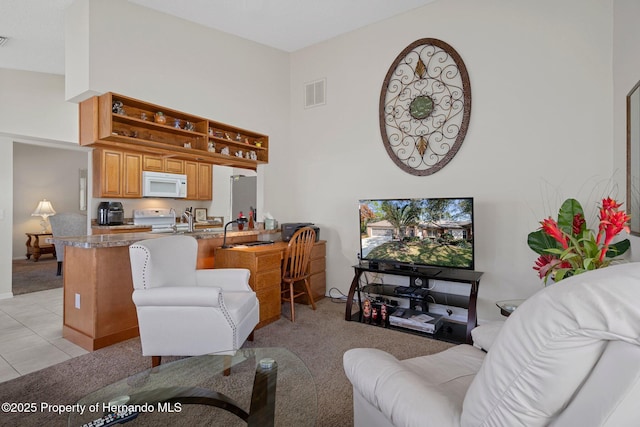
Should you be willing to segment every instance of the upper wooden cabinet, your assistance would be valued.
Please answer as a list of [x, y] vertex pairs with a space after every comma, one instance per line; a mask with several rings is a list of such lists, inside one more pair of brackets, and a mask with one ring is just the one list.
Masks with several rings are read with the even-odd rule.
[[187, 195], [186, 199], [191, 200], [212, 200], [212, 166], [209, 164], [199, 162], [185, 161], [185, 173], [187, 177]]
[[94, 168], [93, 191], [94, 197], [105, 198], [142, 198], [142, 193], [141, 175], [142, 167], [142, 155], [137, 153], [127, 152], [121, 150], [105, 149], [95, 149], [93, 152], [93, 162]]
[[[161, 158], [164, 171], [169, 167], [168, 160], [186, 160], [255, 170], [258, 164], [268, 163], [268, 136], [131, 98], [110, 92], [84, 100], [80, 105], [80, 144], [134, 150]], [[148, 167], [146, 160], [144, 166]]]
[[148, 154], [143, 154], [143, 160], [142, 171], [152, 171], [169, 173], [184, 174], [185, 172], [185, 161], [183, 160], [172, 158], [167, 158], [160, 155]]

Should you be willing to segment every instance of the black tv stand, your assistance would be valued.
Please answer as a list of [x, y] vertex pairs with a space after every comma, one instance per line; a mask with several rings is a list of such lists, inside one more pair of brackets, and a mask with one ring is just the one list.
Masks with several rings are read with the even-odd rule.
[[[374, 266], [365, 261], [353, 267], [355, 272], [347, 298], [345, 320], [363, 322], [361, 291], [403, 299], [409, 299], [411, 304], [418, 303], [427, 312], [429, 302], [437, 301], [444, 296], [450, 306], [467, 308], [467, 319], [466, 324], [445, 320], [444, 325], [439, 331], [432, 335], [424, 334], [433, 338], [455, 343], [471, 343], [471, 331], [477, 324], [476, 302], [480, 279], [483, 273], [471, 270], [435, 268], [418, 266], [398, 265], [380, 263]], [[411, 287], [419, 288], [418, 283], [423, 295], [417, 296], [411, 293], [407, 296], [399, 295], [396, 291], [396, 285], [368, 284], [362, 287], [361, 282], [362, 275], [367, 272], [409, 277]], [[469, 284], [469, 295], [453, 295], [427, 291], [429, 281], [434, 279], [445, 281]], [[355, 296], [358, 303], [358, 311], [353, 312], [353, 304]], [[400, 329], [407, 332], [407, 329]]]

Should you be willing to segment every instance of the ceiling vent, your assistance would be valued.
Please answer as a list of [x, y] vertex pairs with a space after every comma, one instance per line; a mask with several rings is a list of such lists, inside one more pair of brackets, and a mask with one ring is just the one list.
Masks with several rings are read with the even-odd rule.
[[4, 45], [8, 40], [8, 37], [0, 36], [0, 47]]
[[321, 79], [316, 81], [305, 83], [305, 97], [304, 102], [305, 108], [309, 108], [318, 106], [326, 104], [326, 79]]

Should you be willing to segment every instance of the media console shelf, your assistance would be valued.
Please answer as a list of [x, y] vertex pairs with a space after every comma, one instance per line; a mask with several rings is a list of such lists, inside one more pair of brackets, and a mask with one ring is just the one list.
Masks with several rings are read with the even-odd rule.
[[[423, 268], [417, 267], [413, 269], [395, 268], [382, 265], [375, 267], [365, 262], [354, 266], [355, 273], [349, 291], [346, 305], [345, 320], [363, 322], [362, 307], [362, 292], [386, 296], [392, 296], [398, 299], [408, 299], [412, 307], [416, 304], [422, 305], [422, 311], [428, 311], [429, 302], [441, 303], [446, 301], [449, 306], [465, 308], [467, 312], [467, 324], [449, 320], [445, 318], [443, 326], [434, 334], [416, 333], [449, 342], [458, 343], [471, 343], [471, 330], [477, 326], [477, 317], [476, 306], [478, 290], [482, 273], [477, 271], [441, 268]], [[399, 294], [395, 291], [398, 285], [376, 284], [361, 285], [362, 275], [367, 272], [380, 274], [409, 277], [411, 288], [414, 292]], [[469, 295], [447, 294], [441, 291], [432, 291], [430, 283], [434, 280], [469, 284]], [[357, 296], [358, 310], [353, 312], [353, 298]], [[413, 333], [414, 331], [407, 329], [391, 326], [391, 328]]]

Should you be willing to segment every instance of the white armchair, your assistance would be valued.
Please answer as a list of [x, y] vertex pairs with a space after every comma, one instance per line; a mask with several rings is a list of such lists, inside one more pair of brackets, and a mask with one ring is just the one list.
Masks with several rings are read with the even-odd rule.
[[640, 263], [627, 263], [575, 276], [543, 289], [523, 303], [504, 323], [487, 353], [471, 345], [457, 345], [437, 354], [400, 361], [388, 353], [373, 349], [351, 349], [344, 354], [344, 366], [346, 374], [353, 386], [355, 426], [508, 426], [640, 426], [640, 319]]
[[245, 269], [196, 269], [197, 241], [193, 237], [181, 235], [144, 240], [133, 244], [129, 247], [133, 283], [134, 287], [133, 300], [136, 306], [143, 356], [152, 356], [152, 366], [158, 366], [161, 356], [193, 356], [211, 353], [232, 354], [243, 345], [247, 338], [252, 338], [253, 331], [259, 320], [259, 304], [255, 293], [248, 284], [250, 271]]

